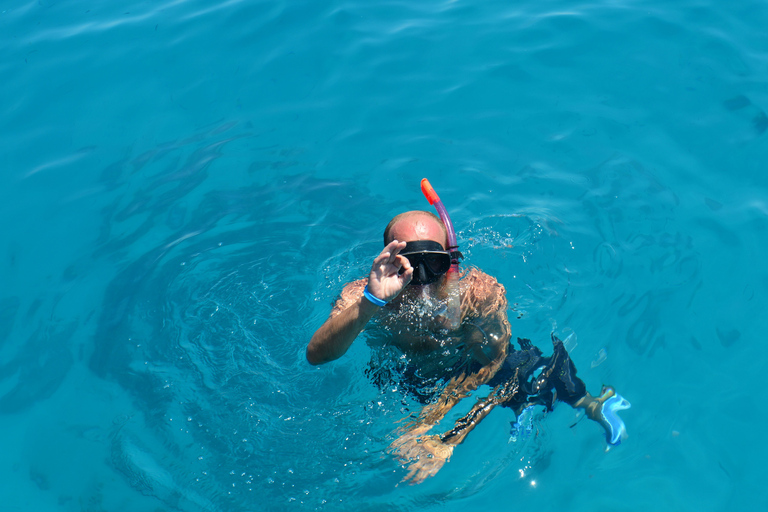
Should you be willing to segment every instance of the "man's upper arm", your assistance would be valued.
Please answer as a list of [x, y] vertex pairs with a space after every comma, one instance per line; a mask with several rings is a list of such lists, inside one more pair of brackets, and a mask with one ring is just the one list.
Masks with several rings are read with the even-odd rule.
[[476, 313], [482, 315], [484, 310], [490, 312], [502, 311], [506, 315], [507, 300], [506, 297], [506, 291], [503, 285], [497, 281], [497, 279], [481, 271], [477, 270], [472, 277], [474, 278], [473, 289], [475, 296], [475, 303], [477, 308], [482, 308]]
[[475, 339], [477, 343], [473, 348], [475, 352], [475, 358], [484, 366], [494, 366], [497, 368], [489, 369], [493, 374], [506, 356], [511, 334], [511, 329], [507, 315], [507, 295], [503, 285], [493, 277], [477, 269], [473, 269], [467, 279], [471, 279], [467, 300], [471, 322], [479, 331]]

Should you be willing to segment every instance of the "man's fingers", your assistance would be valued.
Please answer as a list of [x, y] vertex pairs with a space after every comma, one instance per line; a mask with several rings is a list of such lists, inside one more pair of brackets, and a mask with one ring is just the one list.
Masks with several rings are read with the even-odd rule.
[[416, 476], [412, 481], [417, 484], [422, 482], [428, 478], [435, 476], [441, 468], [443, 464], [436, 464], [432, 465], [426, 469], [422, 468], [422, 469]]
[[407, 483], [410, 485], [418, 485], [428, 478], [435, 476], [441, 467], [443, 465], [432, 465], [427, 463], [423, 464], [418, 462], [412, 465], [408, 473], [401, 481], [401, 483]]
[[394, 239], [391, 243], [386, 246], [386, 249], [394, 255], [396, 255], [404, 248], [405, 248], [406, 243], [401, 241], [395, 240]]
[[395, 454], [398, 458], [402, 464], [409, 464], [418, 460], [419, 453], [418, 449], [415, 449], [412, 442], [407, 441], [398, 446], [395, 450]]
[[378, 255], [374, 260], [373, 265], [374, 267], [384, 265], [388, 263], [390, 261], [391, 253], [387, 251], [384, 251]]
[[399, 255], [398, 254], [395, 266], [399, 268], [398, 273], [403, 287], [407, 286], [411, 282], [414, 271], [413, 267], [410, 264], [409, 260], [403, 256]]
[[427, 478], [431, 476], [430, 472], [419, 466], [415, 475], [411, 478], [409, 483], [412, 485], [417, 485], [423, 482]]
[[378, 256], [374, 260], [374, 266], [393, 264], [397, 264], [398, 267], [403, 265], [403, 261], [407, 262], [407, 258], [402, 257], [398, 254], [405, 246], [405, 242], [399, 242], [395, 240], [386, 246]]
[[401, 242], [394, 240], [385, 247], [385, 251], [389, 253], [390, 255], [387, 263], [393, 263], [399, 259], [398, 257], [399, 253], [405, 246], [405, 242]]
[[418, 483], [422, 480], [416, 480], [417, 473], [422, 469], [415, 463], [409, 472], [401, 481], [401, 483], [407, 483], [411, 484]]
[[407, 258], [403, 256], [398, 254], [397, 256], [396, 254], [396, 262], [398, 266], [406, 270], [407, 271], [412, 268], [410, 262]]

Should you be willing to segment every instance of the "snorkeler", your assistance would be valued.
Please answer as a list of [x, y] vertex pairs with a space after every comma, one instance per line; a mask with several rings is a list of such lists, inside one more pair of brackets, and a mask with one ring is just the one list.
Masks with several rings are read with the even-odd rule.
[[[390, 446], [390, 451], [398, 457], [409, 471], [403, 480], [418, 483], [437, 473], [472, 429], [497, 405], [511, 408], [519, 418], [532, 405], [544, 405], [550, 411], [557, 400], [585, 410], [586, 415], [605, 429], [608, 443], [617, 446], [626, 435], [624, 424], [616, 413], [630, 404], [610, 387], [604, 387], [599, 396], [594, 397], [587, 392], [562, 342], [553, 336], [554, 353], [549, 357], [542, 357], [542, 352], [525, 339], [518, 339], [519, 351], [510, 343], [511, 329], [507, 316], [506, 290], [496, 279], [476, 268], [466, 269], [459, 282], [458, 261], [460, 257], [451, 221], [439, 199], [425, 179], [421, 187], [431, 204], [435, 205], [440, 217], [429, 212], [409, 211], [393, 217], [384, 232], [384, 250], [375, 258], [368, 278], [347, 283], [324, 324], [315, 332], [306, 349], [307, 360], [314, 365], [326, 363], [342, 356], [369, 322], [378, 325], [368, 343], [393, 349], [408, 361], [403, 371], [408, 380], [429, 383], [447, 382], [437, 398], [422, 395], [425, 386], [413, 385], [414, 395], [428, 404]], [[447, 432], [441, 435], [428, 435], [429, 431], [461, 400], [484, 383], [492, 386], [491, 394], [481, 400]]]

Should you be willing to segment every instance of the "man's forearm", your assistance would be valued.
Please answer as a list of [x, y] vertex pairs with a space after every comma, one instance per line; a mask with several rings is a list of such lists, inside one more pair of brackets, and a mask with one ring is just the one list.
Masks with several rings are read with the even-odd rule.
[[316, 365], [332, 361], [342, 356], [348, 349], [368, 322], [379, 308], [363, 297], [359, 298], [357, 302], [335, 316], [330, 318], [316, 331], [306, 349], [306, 356], [309, 363]]

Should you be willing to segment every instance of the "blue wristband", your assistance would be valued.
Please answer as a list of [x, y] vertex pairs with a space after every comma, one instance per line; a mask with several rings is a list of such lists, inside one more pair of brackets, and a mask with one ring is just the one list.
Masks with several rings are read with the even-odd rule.
[[376, 297], [368, 290], [368, 286], [366, 284], [366, 286], [363, 293], [366, 298], [372, 303], [377, 306], [381, 307], [387, 304], [387, 301], [380, 299]]

